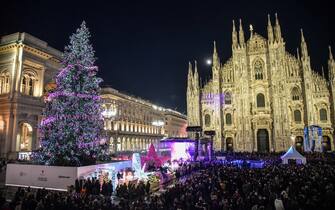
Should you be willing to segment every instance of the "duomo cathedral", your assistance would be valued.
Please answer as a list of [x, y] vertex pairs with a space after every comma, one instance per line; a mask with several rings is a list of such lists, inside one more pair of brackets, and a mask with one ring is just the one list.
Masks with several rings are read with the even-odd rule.
[[325, 77], [324, 73], [320, 74], [312, 69], [306, 41], [301, 29], [301, 43], [296, 55], [293, 55], [286, 50], [277, 14], [273, 25], [268, 15], [267, 38], [255, 33], [250, 25], [250, 37], [246, 39], [240, 19], [238, 31], [233, 20], [232, 39], [232, 55], [226, 62], [221, 62], [214, 41], [214, 49], [212, 61], [212, 79], [205, 84], [201, 86], [196, 64], [189, 64], [187, 91], [187, 114], [189, 126], [201, 126], [203, 130], [214, 130], [216, 134], [214, 138], [214, 150], [241, 151], [256, 151], [265, 152], [286, 150], [293, 144], [299, 151], [303, 150], [304, 134], [305, 127], [317, 125], [322, 129], [321, 143], [324, 151], [334, 150], [334, 120], [335, 110], [334, 106], [335, 96], [335, 63], [330, 46], [328, 63], [329, 81]]

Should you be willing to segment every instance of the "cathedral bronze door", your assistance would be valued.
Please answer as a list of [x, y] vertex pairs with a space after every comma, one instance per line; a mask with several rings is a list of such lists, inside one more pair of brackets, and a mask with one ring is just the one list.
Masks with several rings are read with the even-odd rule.
[[330, 151], [331, 149], [331, 144], [330, 137], [328, 136], [323, 136], [322, 139], [322, 147], [324, 148], [322, 148], [324, 152]]
[[233, 139], [230, 137], [229, 136], [226, 140], [226, 149], [227, 151], [231, 151], [232, 153], [233, 149]]
[[265, 129], [259, 129], [257, 132], [257, 144], [258, 152], [263, 152], [261, 153], [269, 152], [269, 135], [267, 130]]
[[298, 152], [303, 152], [303, 137], [299, 136], [298, 135], [295, 139], [295, 147]]

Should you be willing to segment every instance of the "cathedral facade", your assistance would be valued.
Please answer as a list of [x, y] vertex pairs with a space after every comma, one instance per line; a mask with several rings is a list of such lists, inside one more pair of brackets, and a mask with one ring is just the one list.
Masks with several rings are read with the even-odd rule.
[[304, 134], [305, 127], [312, 126], [318, 126], [322, 128], [321, 144], [324, 151], [334, 150], [334, 121], [335, 111], [334, 107], [335, 97], [335, 63], [330, 46], [328, 64], [329, 80], [326, 80], [324, 73], [320, 74], [312, 69], [306, 41], [301, 29], [301, 44], [296, 55], [290, 54], [285, 47], [285, 42], [282, 36], [279, 21], [276, 14], [274, 26], [271, 22], [270, 16], [268, 16], [267, 33], [267, 39], [253, 31], [250, 24], [250, 37], [246, 40], [241, 21], [237, 31], [233, 20], [232, 41], [232, 55], [226, 62], [220, 62], [215, 43], [212, 61], [212, 78], [205, 85], [200, 85], [197, 65], [189, 64], [187, 91], [187, 114], [189, 126], [200, 126], [205, 130], [215, 130], [214, 143], [215, 150], [250, 151], [268, 152], [273, 151], [285, 151], [293, 144], [299, 151], [303, 150]]

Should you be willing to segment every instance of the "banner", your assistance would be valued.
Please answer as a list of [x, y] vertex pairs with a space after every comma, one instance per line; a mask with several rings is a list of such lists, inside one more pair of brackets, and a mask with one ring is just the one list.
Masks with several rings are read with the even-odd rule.
[[131, 161], [117, 161], [117, 162], [79, 167], [52, 166], [38, 165], [12, 164], [7, 164], [5, 185], [10, 186], [17, 186], [37, 188], [44, 188], [53, 190], [57, 190], [66, 191], [69, 186], [74, 185], [77, 178], [83, 178], [85, 174], [92, 173], [101, 169], [105, 169], [112, 170], [116, 172], [128, 167], [131, 167]]

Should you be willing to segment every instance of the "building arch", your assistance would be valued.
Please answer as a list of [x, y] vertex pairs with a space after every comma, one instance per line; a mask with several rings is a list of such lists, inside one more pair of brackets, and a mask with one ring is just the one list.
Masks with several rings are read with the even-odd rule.
[[257, 60], [256, 58], [253, 65], [255, 80], [263, 80], [264, 76], [264, 63], [261, 58], [257, 58]]
[[27, 95], [34, 96], [35, 94], [35, 90], [37, 85], [37, 81], [38, 75], [34, 70], [30, 69], [24, 69], [23, 74], [22, 72], [21, 83], [20, 90], [22, 94]]
[[295, 124], [296, 123], [301, 123], [302, 122], [302, 118], [301, 111], [299, 109], [295, 109], [297, 110], [294, 110], [293, 115]]
[[0, 94], [4, 94], [9, 93], [10, 87], [10, 75], [8, 70], [4, 70], [0, 71]]
[[206, 128], [207, 127], [210, 127], [211, 123], [211, 118], [210, 114], [207, 113], [207, 115], [206, 113], [204, 118], [206, 119], [204, 119], [205, 123]]
[[19, 123], [19, 130], [17, 138], [18, 145], [19, 151], [31, 151], [32, 149], [33, 130], [33, 126], [30, 123], [26, 122], [21, 122], [23, 123]]
[[230, 91], [226, 91], [228, 92], [225, 92], [224, 97], [225, 95], [224, 99], [224, 103], [227, 105], [233, 104], [232, 103], [232, 95]]
[[234, 151], [233, 138], [231, 137], [227, 137], [226, 140], [226, 150], [231, 152]]
[[325, 108], [321, 108], [319, 111], [319, 118], [321, 122], [329, 120], [328, 119], [327, 114], [327, 110]]
[[296, 136], [295, 141], [295, 147], [298, 152], [303, 152], [303, 147], [304, 149], [303, 142], [303, 137], [301, 136]]
[[270, 143], [269, 142], [269, 133], [267, 129], [258, 129], [257, 132], [257, 151], [260, 152], [264, 153], [269, 152]]
[[301, 92], [299, 88], [295, 86], [295, 87], [292, 88], [291, 93], [291, 99], [294, 101], [300, 100], [301, 98]]
[[231, 113], [227, 113], [226, 116], [226, 125], [232, 125], [233, 121], [232, 123], [232, 114]]
[[256, 97], [256, 102], [257, 108], [264, 108], [265, 106], [265, 97], [263, 93], [258, 93]]

